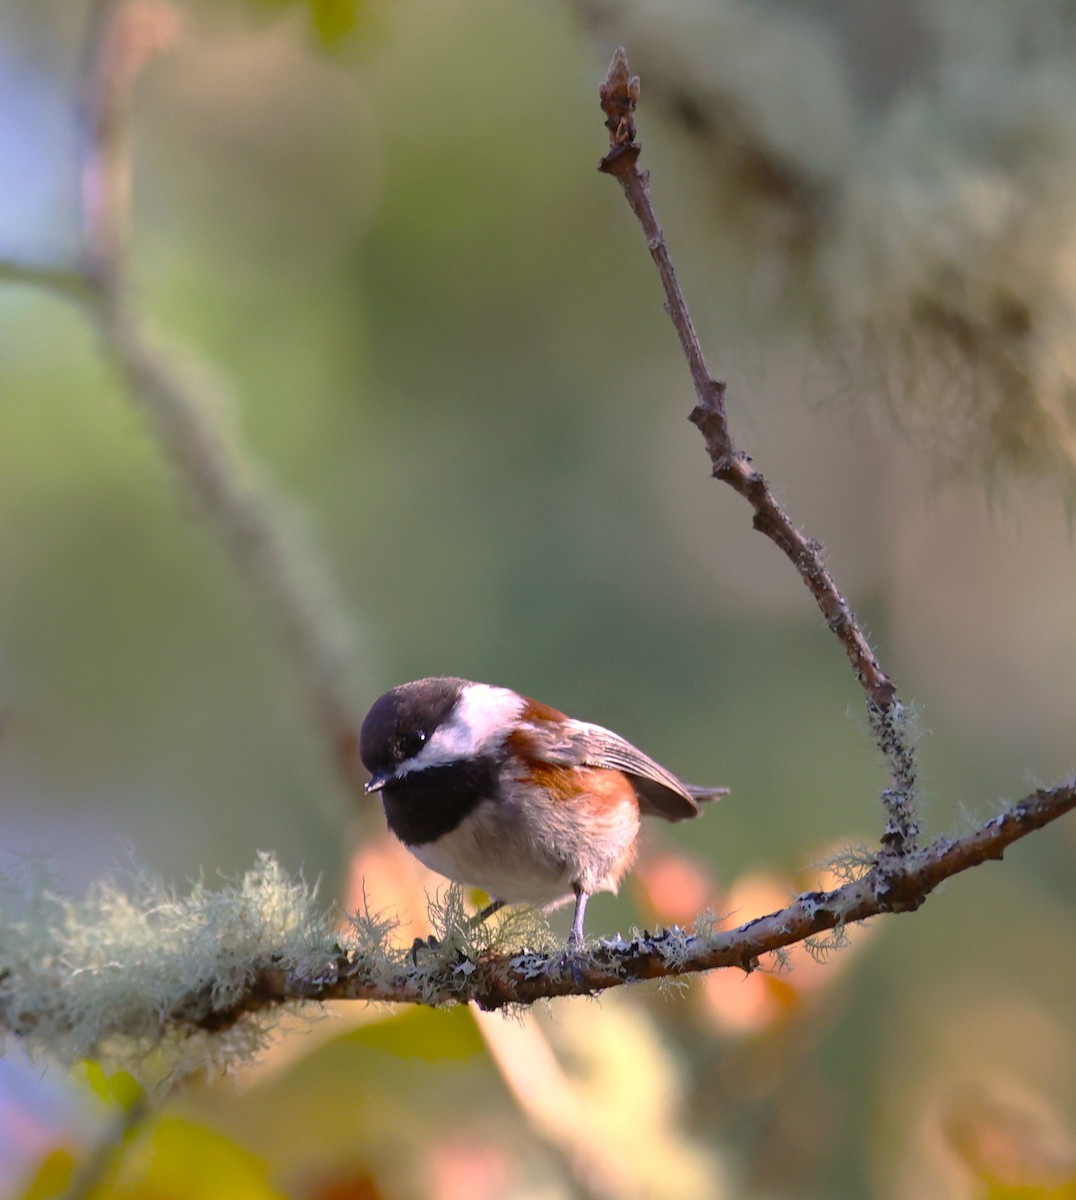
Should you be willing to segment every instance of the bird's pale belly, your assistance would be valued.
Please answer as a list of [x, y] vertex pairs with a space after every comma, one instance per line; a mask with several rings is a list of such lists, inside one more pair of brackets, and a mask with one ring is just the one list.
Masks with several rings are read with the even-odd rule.
[[587, 893], [616, 890], [622, 875], [633, 858], [639, 827], [638, 807], [629, 788], [624, 802], [607, 805], [598, 813], [560, 802], [548, 795], [531, 791], [526, 795], [505, 788], [500, 802], [481, 801], [456, 828], [429, 842], [408, 847], [423, 864], [454, 881], [481, 888], [495, 899], [547, 908], [572, 898], [576, 883]]
[[417, 859], [432, 870], [454, 881], [482, 889], [495, 899], [541, 907], [566, 901], [572, 897], [573, 870], [571, 865], [562, 859], [558, 861], [542, 848], [536, 846], [531, 854], [519, 853], [525, 849], [515, 845], [510, 851], [502, 844], [495, 853], [481, 847], [481, 838], [476, 838], [472, 819], [434, 842], [408, 847]]

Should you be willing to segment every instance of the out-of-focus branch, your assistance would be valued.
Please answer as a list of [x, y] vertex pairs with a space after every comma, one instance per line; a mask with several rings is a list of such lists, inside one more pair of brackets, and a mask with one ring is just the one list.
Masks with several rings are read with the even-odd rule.
[[80, 215], [85, 271], [102, 291], [118, 291], [123, 282], [130, 231], [132, 171], [129, 138], [131, 101], [136, 83], [148, 61], [166, 49], [176, 34], [177, 16], [168, 4], [151, 0], [94, 0], [89, 11], [81, 68], [81, 94], [79, 99]]
[[639, 78], [630, 74], [624, 49], [618, 47], [601, 88], [601, 102], [610, 136], [610, 149], [598, 168], [619, 180], [629, 204], [643, 230], [666, 296], [666, 304], [688, 365], [698, 401], [689, 417], [703, 435], [715, 477], [732, 486], [755, 509], [753, 527], [767, 536], [789, 558], [821, 610], [829, 627], [840, 641], [866, 696], [870, 724], [890, 770], [890, 785], [882, 794], [888, 817], [882, 848], [896, 855], [915, 849], [918, 827], [915, 808], [916, 765], [904, 709], [894, 683], [879, 662], [852, 610], [825, 563], [821, 545], [801, 532], [779, 504], [763, 475], [756, 469], [750, 456], [735, 446], [725, 407], [726, 384], [711, 376], [651, 200], [648, 173], [639, 168], [634, 114], [640, 91]]
[[90, 285], [85, 272], [79, 269], [55, 265], [26, 263], [9, 259], [0, 261], [0, 284], [30, 285], [67, 295], [76, 300], [84, 302], [90, 289]]
[[281, 643], [302, 683], [317, 732], [351, 789], [362, 781], [353, 748], [362, 713], [348, 691], [344, 680], [357, 677], [353, 625], [344, 612], [335, 587], [299, 517], [222, 426], [212, 405], [227, 410], [229, 397], [225, 385], [200, 364], [185, 363], [173, 350], [154, 344], [126, 308], [122, 294], [114, 302], [96, 309], [102, 342], [182, 486], [227, 553], [234, 568], [273, 618]]
[[478, 1026], [486, 1048], [534, 1135], [555, 1153], [572, 1180], [574, 1191], [583, 1200], [628, 1200], [641, 1194], [640, 1185], [630, 1157], [625, 1157], [618, 1146], [595, 1140], [577, 1118], [580, 1100], [532, 1013], [527, 1013], [520, 1022], [507, 1022], [491, 1016], [478, 1017]]
[[61, 1200], [92, 1200], [114, 1169], [132, 1140], [153, 1114], [151, 1105], [146, 1095], [141, 1095], [121, 1111], [106, 1134], [79, 1165], [62, 1196]]
[[[360, 678], [354, 623], [347, 615], [332, 578], [300, 520], [252, 461], [222, 419], [230, 407], [227, 387], [210, 370], [151, 335], [136, 311], [128, 262], [132, 168], [129, 140], [131, 100], [144, 65], [173, 42], [180, 18], [166, 0], [96, 0], [91, 7], [83, 51], [80, 106], [81, 256], [76, 267], [38, 267], [11, 261], [0, 264], [0, 281], [44, 286], [82, 301], [102, 344], [184, 490], [240, 575], [269, 613], [304, 688], [317, 732], [349, 790], [361, 781], [354, 745], [362, 713], [346, 683]], [[339, 812], [325, 813], [336, 822]]]
[[[200, 893], [192, 906], [173, 901], [153, 905], [160, 927], [136, 955], [108, 944], [108, 1002], [89, 1009], [73, 984], [94, 985], [93, 967], [80, 966], [73, 951], [58, 952], [52, 943], [54, 923], [11, 965], [0, 964], [0, 1030], [53, 1048], [71, 1039], [83, 1057], [128, 1038], [144, 1053], [148, 1045], [176, 1036], [238, 1034], [282, 1005], [337, 999], [440, 1005], [474, 1002], [487, 1011], [554, 997], [589, 995], [637, 981], [683, 976], [720, 967], [758, 968], [762, 956], [827, 931], [883, 914], [915, 911], [942, 882], [975, 866], [1001, 858], [1011, 844], [1076, 808], [1076, 776], [1054, 787], [1039, 789], [961, 838], [943, 838], [899, 856], [883, 856], [867, 873], [833, 890], [802, 893], [783, 909], [754, 919], [729, 932], [671, 929], [626, 940], [603, 941], [576, 954], [497, 947], [469, 951], [458, 930], [420, 956], [387, 948], [384, 925], [367, 917], [367, 933], [351, 945], [339, 939], [331, 917], [309, 911], [310, 896], [280, 877], [279, 867], [264, 861], [254, 885], [243, 885], [250, 911], [230, 897], [216, 906], [212, 894]], [[102, 934], [78, 925], [79, 954], [101, 955]], [[147, 973], [145, 954], [151, 952], [162, 965]], [[175, 933], [160, 913], [174, 910]], [[175, 982], [159, 992], [162, 975]], [[189, 966], [184, 955], [202, 956]]]

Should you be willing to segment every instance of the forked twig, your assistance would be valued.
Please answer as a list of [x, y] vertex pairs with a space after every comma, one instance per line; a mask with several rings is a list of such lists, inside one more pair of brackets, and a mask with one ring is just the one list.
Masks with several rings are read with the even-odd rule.
[[821, 544], [801, 532], [779, 504], [762, 473], [755, 468], [749, 455], [736, 448], [725, 407], [726, 384], [711, 376], [651, 200], [648, 173], [640, 168], [634, 114], [640, 91], [639, 78], [630, 74], [624, 49], [618, 47], [599, 92], [610, 136], [610, 148], [598, 169], [616, 178], [643, 230], [666, 295], [667, 307], [688, 365], [698, 401], [689, 418], [702, 432], [715, 477], [730, 485], [754, 507], [753, 527], [771, 539], [793, 564], [846, 653], [866, 696], [870, 723], [890, 770], [890, 784], [881, 794], [889, 818], [882, 842], [885, 853], [898, 855], [915, 849], [918, 830], [915, 806], [916, 769], [914, 751], [907, 731], [905, 713], [894, 682], [881, 666], [855, 616], [824, 561]]

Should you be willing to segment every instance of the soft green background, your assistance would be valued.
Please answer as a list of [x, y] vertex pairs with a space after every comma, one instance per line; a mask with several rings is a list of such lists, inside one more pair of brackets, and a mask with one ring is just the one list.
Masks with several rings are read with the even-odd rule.
[[[175, 49], [146, 73], [135, 107], [135, 269], [141, 312], [170, 340], [229, 380], [244, 442], [306, 518], [366, 639], [365, 675], [352, 681], [364, 701], [403, 678], [449, 672], [509, 685], [623, 732], [690, 780], [731, 785], [733, 796], [699, 823], [653, 835], [692, 850], [726, 884], [750, 869], [801, 870], [836, 841], [876, 838], [883, 776], [849, 669], [793, 570], [751, 529], [748, 506], [711, 480], [698, 433], [685, 421], [693, 398], [643, 242], [615, 184], [594, 171], [605, 140], [595, 92], [611, 47], [590, 43], [572, 12], [555, 3], [418, 1], [360, 6], [354, 29], [326, 45], [303, 6], [190, 4]], [[173, 878], [247, 868], [262, 847], [333, 888], [346, 866], [348, 816], [269, 622], [191, 510], [73, 304], [8, 286], [0, 295], [0, 783], [5, 851], [51, 857], [75, 890], [130, 856]], [[997, 512], [970, 486], [937, 489], [918, 452], [779, 320], [741, 311], [750, 283], [711, 235], [707, 177], [679, 136], [644, 111], [640, 121], [657, 203], [715, 370], [728, 380], [733, 427], [801, 526], [825, 543], [831, 565], [919, 717], [928, 830], [945, 833], [1073, 767], [1076, 565], [1063, 511], [1051, 495], [1019, 493]], [[783, 1055], [779, 1086], [741, 1096], [726, 1064], [750, 1053], [683, 1024], [674, 998], [653, 1007], [682, 1073], [683, 1129], [731, 1166], [734, 1196], [974, 1195], [919, 1159], [944, 1129], [937, 1098], [947, 1080], [1030, 1093], [1066, 1126], [1072, 1107], [1073, 831], [1064, 822], [945, 889], [916, 916], [884, 921], [821, 1016], [792, 1035], [802, 1052]], [[0, 212], [0, 255], [59, 260], [75, 242], [70, 86], [82, 7], [7, 2], [0, 11], [8, 198]], [[486, 1063], [459, 1068], [418, 1058], [400, 1075], [347, 1045], [350, 1067], [295, 1085], [261, 1103], [346, 1116], [391, 1095], [401, 1110], [383, 1136], [398, 1136], [420, 1094], [447, 1077], [443, 1119], [457, 1101], [479, 1114], [499, 1086]], [[272, 1163], [281, 1137], [228, 1093], [204, 1102]], [[592, 931], [611, 933], [638, 918], [630, 896], [593, 902]], [[388, 1197], [413, 1186], [373, 1155], [370, 1168]], [[787, 1180], [761, 1170], [769, 1146], [801, 1163]]]

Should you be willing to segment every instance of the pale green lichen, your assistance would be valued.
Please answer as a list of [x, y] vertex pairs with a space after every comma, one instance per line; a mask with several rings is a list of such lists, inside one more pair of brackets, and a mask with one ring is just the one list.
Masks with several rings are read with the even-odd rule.
[[694, 934], [687, 933], [677, 925], [672, 925], [658, 932], [642, 936], [643, 944], [658, 955], [666, 966], [673, 971], [680, 970], [698, 948], [697, 939]]
[[701, 940], [707, 942], [711, 940], [717, 930], [718, 925], [727, 919], [727, 915], [719, 915], [711, 908], [706, 908], [694, 918], [692, 926], [692, 933]]
[[792, 969], [790, 953], [788, 947], [778, 947], [766, 954], [767, 965], [760, 969], [778, 975], [790, 972]]
[[847, 928], [842, 922], [826, 933], [813, 936], [806, 938], [803, 943], [805, 950], [816, 963], [826, 964], [837, 951], [847, 948], [849, 944]]
[[858, 881], [866, 876], [877, 864], [877, 851], [873, 850], [863, 843], [848, 843], [826, 858], [812, 864], [817, 870], [828, 872], [832, 875], [838, 886]]
[[0, 876], [0, 1033], [17, 1035], [29, 1053], [68, 1063], [91, 1057], [131, 1070], [151, 1086], [199, 1070], [224, 1070], [263, 1046], [273, 1015], [264, 1011], [213, 1033], [202, 1032], [186, 1016], [226, 1009], [242, 998], [257, 964], [271, 958], [285, 968], [334, 952], [336, 935], [333, 918], [316, 907], [316, 888], [288, 877], [273, 857], [262, 853], [254, 869], [214, 890], [199, 879], [184, 896], [146, 871], [97, 883], [81, 900], [61, 896], [44, 871]]

